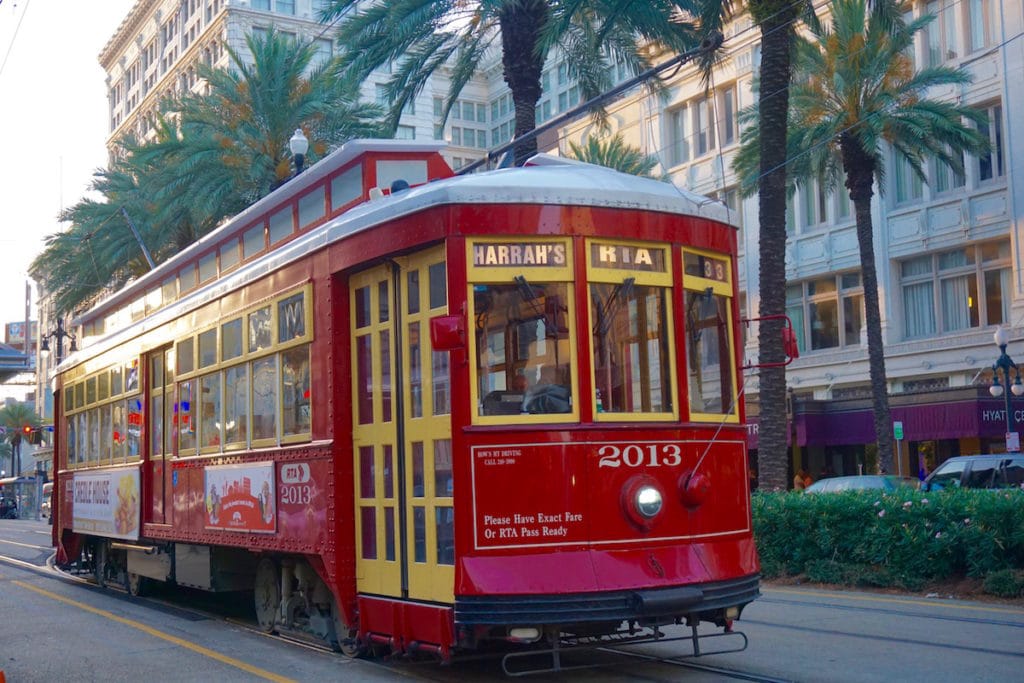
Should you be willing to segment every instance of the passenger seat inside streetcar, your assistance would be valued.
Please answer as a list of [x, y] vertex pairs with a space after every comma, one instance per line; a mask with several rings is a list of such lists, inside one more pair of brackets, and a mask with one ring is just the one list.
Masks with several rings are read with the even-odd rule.
[[486, 395], [483, 401], [483, 415], [506, 415], [521, 414], [524, 395], [521, 391], [517, 392], [501, 390], [495, 390]]

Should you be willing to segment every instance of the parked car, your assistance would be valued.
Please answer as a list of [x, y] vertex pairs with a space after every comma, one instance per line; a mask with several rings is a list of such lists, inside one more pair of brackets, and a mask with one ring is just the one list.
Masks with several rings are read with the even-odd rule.
[[948, 459], [933, 471], [922, 484], [922, 490], [937, 490], [947, 488], [976, 488], [985, 489], [1018, 488], [1024, 486], [1024, 454], [1020, 453], [959, 456]]
[[855, 476], [841, 476], [822, 479], [815, 482], [805, 489], [805, 493], [818, 493], [837, 492], [857, 490], [880, 490], [884, 492], [892, 492], [903, 486], [913, 487], [917, 482], [913, 479], [891, 475], [857, 475]]

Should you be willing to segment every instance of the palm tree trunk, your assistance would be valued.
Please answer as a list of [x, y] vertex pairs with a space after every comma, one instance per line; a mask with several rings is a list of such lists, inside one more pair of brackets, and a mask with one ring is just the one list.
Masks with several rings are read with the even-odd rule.
[[886, 375], [876, 268], [873, 244], [873, 222], [871, 213], [872, 185], [874, 177], [874, 162], [852, 135], [844, 134], [840, 141], [844, 167], [847, 177], [846, 183], [854, 206], [864, 295], [868, 348], [870, 382], [872, 395], [874, 424], [878, 451], [879, 473], [886, 474], [892, 471], [893, 459], [893, 434]]
[[[759, 216], [760, 235], [759, 256], [759, 288], [761, 317], [785, 314], [786, 180], [786, 145], [793, 28], [797, 4], [789, 2], [780, 10], [775, 3], [757, 1], [750, 6], [755, 19], [761, 21], [762, 51], [759, 98], [760, 118], [760, 155]], [[784, 366], [762, 368], [760, 375], [759, 400], [760, 406], [758, 464], [759, 487], [763, 490], [786, 490], [789, 480], [787, 448], [786, 379]], [[781, 322], [775, 320], [761, 322], [759, 330], [759, 356], [761, 364], [781, 364], [785, 358], [782, 343]]]
[[[543, 0], [521, 0], [517, 2], [508, 2], [499, 13], [503, 54], [503, 77], [511, 91], [515, 113], [515, 138], [535, 129], [536, 106], [542, 93], [541, 74], [544, 59], [535, 59], [541, 32], [549, 19], [550, 11], [549, 3]], [[514, 147], [515, 165], [522, 165], [529, 157], [537, 152], [537, 142], [535, 136]]]

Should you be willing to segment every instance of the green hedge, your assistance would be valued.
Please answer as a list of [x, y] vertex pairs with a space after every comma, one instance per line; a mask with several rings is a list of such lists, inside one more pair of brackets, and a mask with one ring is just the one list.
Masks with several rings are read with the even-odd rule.
[[1024, 597], [1024, 490], [959, 490], [923, 492], [910, 489], [891, 494], [867, 491], [822, 494], [786, 493], [754, 493], [753, 516], [755, 537], [765, 578], [804, 575], [811, 581], [859, 586], [896, 587], [918, 591], [932, 582], [969, 577], [984, 580], [985, 591], [1005, 597]]

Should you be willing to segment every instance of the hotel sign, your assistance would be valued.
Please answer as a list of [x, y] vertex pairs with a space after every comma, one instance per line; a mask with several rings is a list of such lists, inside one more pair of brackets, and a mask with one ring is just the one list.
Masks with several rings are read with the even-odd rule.
[[516, 243], [477, 243], [473, 245], [473, 266], [478, 267], [563, 267], [567, 265], [567, 255], [565, 243], [541, 242], [518, 242]]

